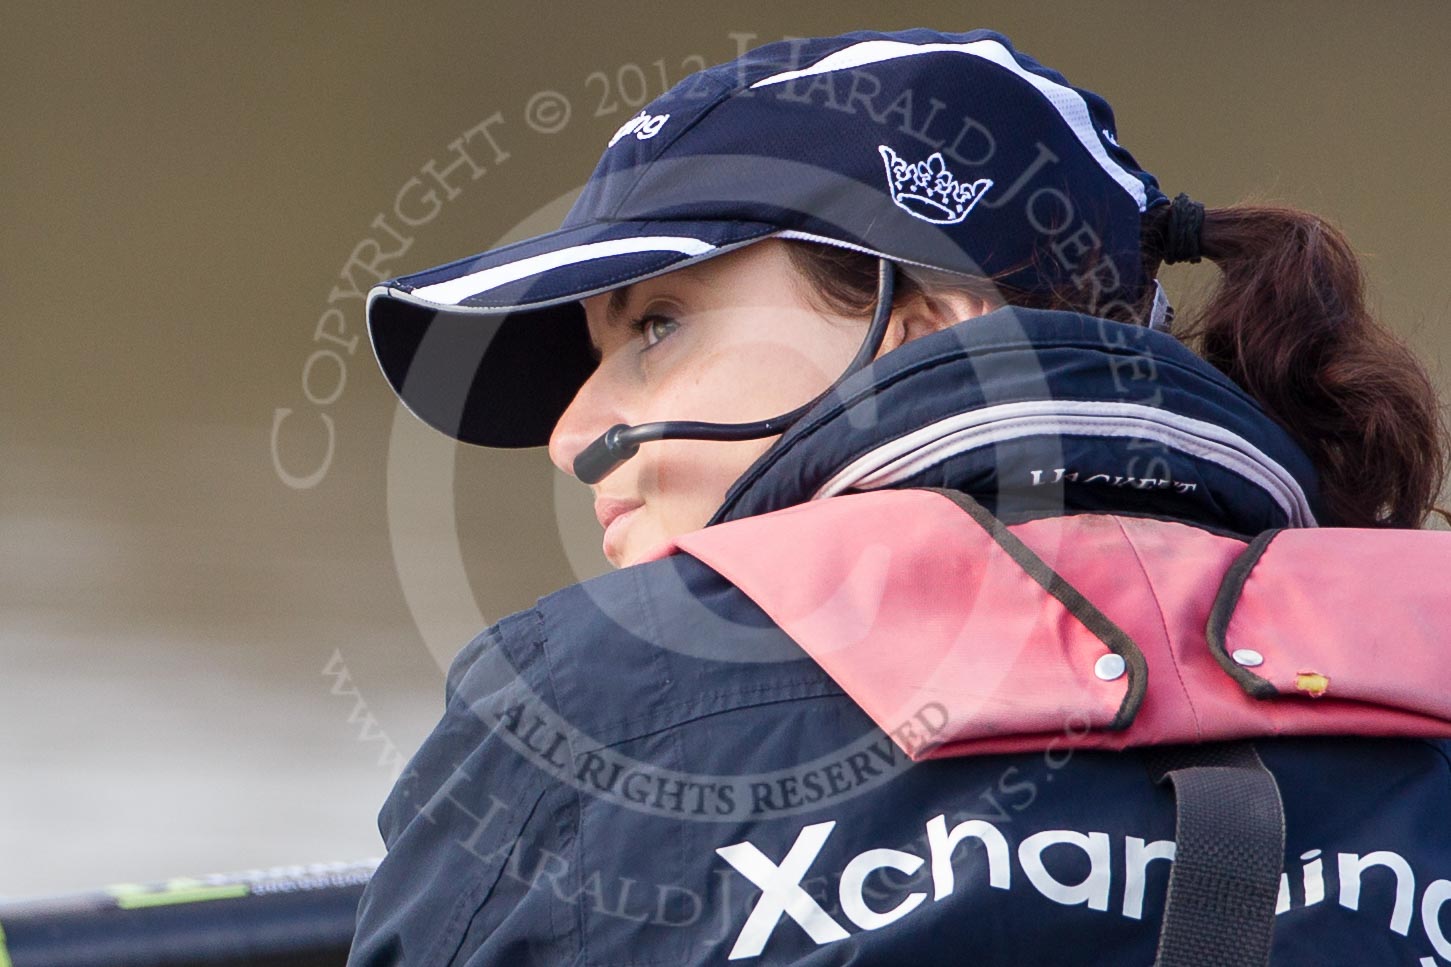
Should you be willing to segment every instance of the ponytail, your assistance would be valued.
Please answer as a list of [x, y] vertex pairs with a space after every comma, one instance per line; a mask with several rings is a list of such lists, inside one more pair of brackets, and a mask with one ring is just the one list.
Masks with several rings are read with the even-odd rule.
[[[1366, 310], [1360, 264], [1342, 233], [1315, 215], [1284, 207], [1238, 205], [1205, 211], [1196, 233], [1198, 254], [1216, 264], [1223, 274], [1206, 304], [1174, 325], [1174, 333], [1251, 395], [1302, 447], [1315, 465], [1330, 524], [1362, 527], [1419, 527], [1432, 511], [1450, 517], [1435, 507], [1451, 452], [1434, 384], [1414, 353]], [[798, 242], [787, 249], [826, 307], [845, 314], [869, 316], [875, 293], [876, 259], [861, 252]], [[997, 293], [1011, 305], [1102, 314], [1121, 322], [1144, 324], [1148, 308], [1117, 303], [1107, 309], [1084, 302], [1081, 291], [1028, 292], [999, 287]], [[1145, 278], [1154, 278], [1169, 244], [1179, 253], [1194, 240], [1169, 237], [1171, 206], [1159, 206], [1145, 216], [1141, 236]], [[899, 300], [923, 288], [909, 277], [898, 283]], [[957, 285], [976, 292], [979, 280], [962, 279]]]
[[[1448, 444], [1434, 385], [1418, 358], [1389, 330], [1376, 321], [1364, 304], [1362, 270], [1344, 235], [1318, 216], [1288, 208], [1243, 206], [1206, 210], [1200, 234], [1200, 252], [1221, 270], [1221, 279], [1208, 300], [1176, 334], [1255, 398], [1305, 449], [1319, 472], [1322, 498], [1334, 523], [1344, 526], [1418, 527], [1433, 509], [1445, 479]], [[1167, 207], [1148, 215], [1143, 235], [1149, 276], [1157, 272], [1169, 220]]]

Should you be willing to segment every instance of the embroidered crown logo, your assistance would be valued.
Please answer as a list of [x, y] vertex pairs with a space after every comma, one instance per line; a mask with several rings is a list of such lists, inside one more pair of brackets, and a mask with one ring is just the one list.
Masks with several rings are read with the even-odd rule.
[[960, 182], [948, 168], [940, 152], [933, 153], [924, 161], [909, 163], [887, 145], [879, 145], [879, 151], [885, 163], [889, 186], [894, 203], [915, 217], [937, 224], [956, 224], [961, 222], [994, 183], [991, 179], [979, 179], [970, 183]]

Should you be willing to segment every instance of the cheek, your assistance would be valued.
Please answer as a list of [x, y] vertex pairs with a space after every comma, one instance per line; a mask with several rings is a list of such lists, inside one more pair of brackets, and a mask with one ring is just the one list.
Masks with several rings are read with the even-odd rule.
[[721, 348], [703, 357], [699, 370], [703, 374], [692, 388], [695, 405], [714, 415], [704, 418], [726, 422], [743, 422], [765, 419], [793, 409], [814, 397], [840, 375], [856, 351], [856, 343], [847, 338], [822, 339], [805, 348], [765, 336], [753, 341]]
[[[746, 333], [740, 324], [733, 339], [699, 348], [701, 352], [656, 385], [648, 406], [631, 415], [636, 421], [687, 420], [727, 423], [756, 421], [784, 413], [810, 400], [841, 373], [857, 347], [851, 332], [827, 329], [819, 324], [814, 339], [803, 339], [807, 346], [794, 345], [758, 328]], [[730, 486], [776, 441], [777, 437], [741, 441], [666, 440], [645, 444], [634, 457], [637, 493], [647, 506], [629, 536], [629, 553], [637, 558], [663, 541], [702, 528], [720, 506]]]
[[655, 510], [654, 517], [663, 539], [702, 528], [718, 508], [731, 485], [776, 439], [772, 438], [743, 441], [706, 441], [672, 440], [658, 442], [649, 463], [641, 468], [641, 495]]

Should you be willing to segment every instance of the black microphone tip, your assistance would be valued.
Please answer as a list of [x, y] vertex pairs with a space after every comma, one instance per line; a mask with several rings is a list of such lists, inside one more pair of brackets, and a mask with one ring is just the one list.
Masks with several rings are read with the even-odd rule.
[[575, 476], [585, 484], [593, 484], [600, 481], [638, 451], [638, 445], [620, 441], [620, 434], [630, 428], [623, 424], [617, 424], [608, 430], [578, 454], [573, 465]]

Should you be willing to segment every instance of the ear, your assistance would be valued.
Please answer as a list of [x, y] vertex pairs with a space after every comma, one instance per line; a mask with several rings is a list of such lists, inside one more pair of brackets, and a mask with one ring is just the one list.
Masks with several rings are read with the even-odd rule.
[[946, 289], [927, 296], [919, 292], [914, 292], [894, 307], [878, 357], [915, 339], [949, 327], [965, 320], [979, 316], [1000, 306], [1001, 302], [960, 290]]

